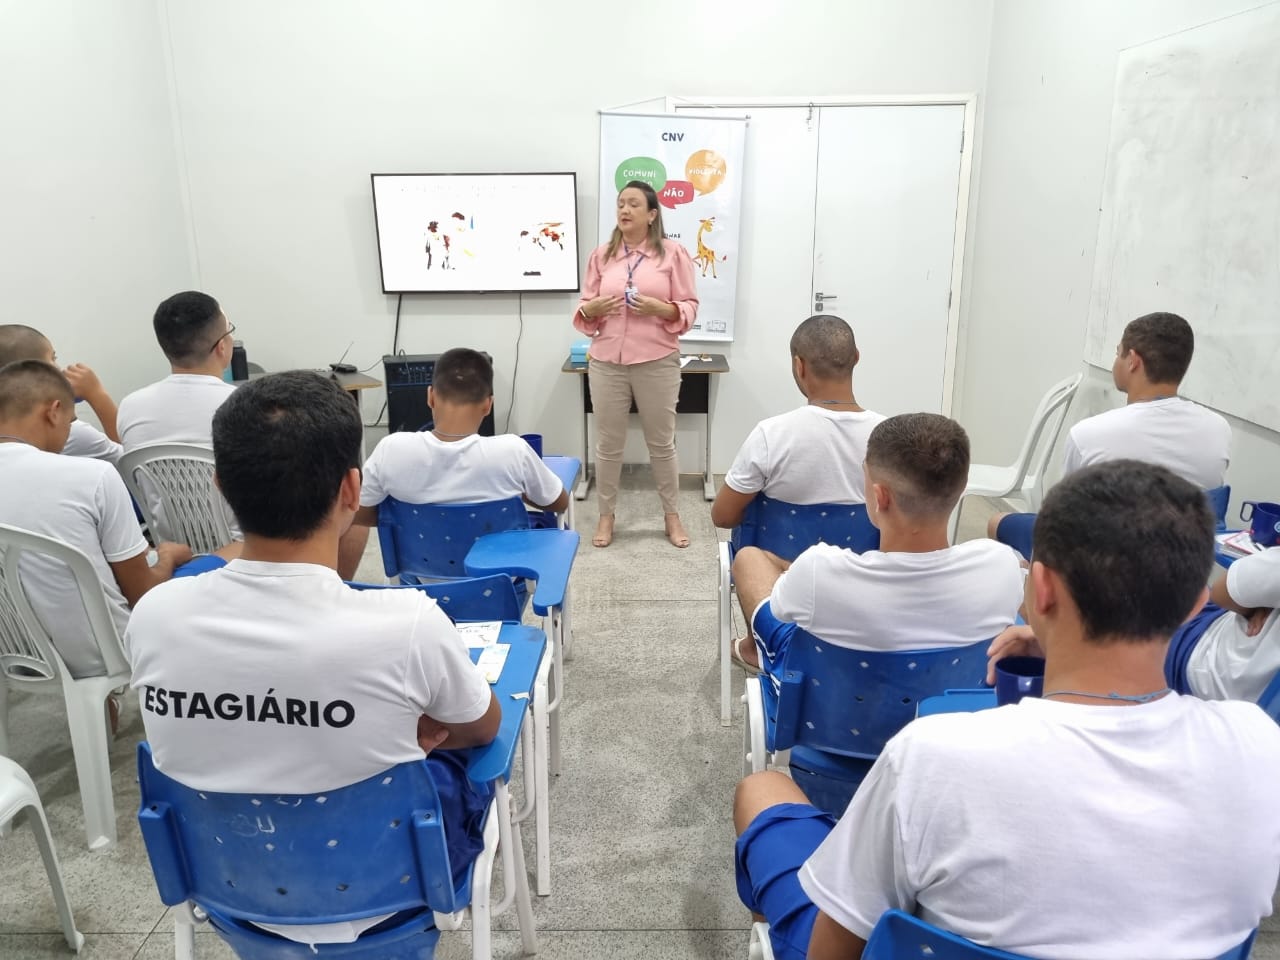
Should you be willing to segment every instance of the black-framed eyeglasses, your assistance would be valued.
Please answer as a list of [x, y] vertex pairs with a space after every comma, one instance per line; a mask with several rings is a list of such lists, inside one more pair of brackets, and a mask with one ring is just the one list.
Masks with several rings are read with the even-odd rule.
[[225, 338], [233, 335], [236, 330], [235, 324], [229, 322], [227, 331], [214, 342], [209, 349], [208, 353], [212, 353]]

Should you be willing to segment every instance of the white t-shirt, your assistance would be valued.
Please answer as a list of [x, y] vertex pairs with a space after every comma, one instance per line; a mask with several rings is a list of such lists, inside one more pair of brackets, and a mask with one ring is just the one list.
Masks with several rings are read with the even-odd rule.
[[77, 420], [72, 422], [70, 432], [62, 453], [69, 456], [103, 460], [112, 464], [116, 464], [125, 450], [121, 444], [111, 440], [98, 429], [83, 421]]
[[[108, 564], [129, 559], [147, 551], [128, 493], [114, 466], [101, 460], [45, 453], [23, 442], [0, 443], [0, 522], [52, 537], [79, 549], [87, 556], [104, 587], [108, 607], [118, 630], [122, 635], [129, 620], [129, 607]], [[106, 667], [93, 640], [84, 608], [70, 571], [60, 562], [26, 555], [20, 570], [32, 606], [74, 678], [101, 675]]]
[[982, 538], [928, 553], [868, 551], [860, 554], [828, 544], [818, 544], [804, 551], [775, 583], [769, 600], [771, 612], [780, 620], [792, 622], [827, 642], [859, 650], [920, 649], [967, 645], [992, 638], [1014, 621], [1023, 599], [1023, 572], [1017, 555], [1010, 547]]
[[[118, 409], [117, 423], [124, 450], [130, 452], [142, 446], [163, 443], [178, 443], [212, 447], [212, 417], [226, 399], [235, 392], [236, 386], [213, 376], [197, 374], [172, 374], [162, 380], [131, 393], [122, 400]], [[141, 482], [150, 510], [159, 528], [152, 535], [163, 540], [173, 539], [175, 535], [167, 526], [162, 498], [144, 476]], [[224, 513], [233, 539], [241, 539], [240, 531], [229, 508], [224, 505]]]
[[1246, 635], [1246, 618], [1233, 612], [1224, 612], [1207, 627], [1187, 661], [1187, 681], [1196, 695], [1206, 699], [1240, 699], [1256, 702], [1280, 668], [1280, 609], [1280, 549], [1272, 548], [1261, 553], [1237, 559], [1226, 571], [1228, 595], [1243, 607], [1267, 607], [1272, 609], [1259, 634], [1251, 637]]
[[863, 468], [868, 437], [876, 425], [886, 418], [871, 411], [839, 411], [808, 404], [795, 410], [761, 421], [749, 434], [725, 477], [725, 485], [741, 494], [762, 493], [769, 497], [797, 504], [839, 503], [865, 503]]
[[144, 445], [160, 443], [180, 443], [212, 446], [212, 416], [225, 400], [235, 392], [236, 387], [216, 377], [199, 374], [172, 374], [162, 380], [135, 391], [124, 398], [118, 406], [117, 426], [126, 453]]
[[1271, 910], [1280, 860], [1280, 819], [1275, 813], [1280, 790], [1280, 728], [1252, 703], [1206, 701], [1171, 695], [1142, 706], [1088, 706], [1033, 698], [988, 711], [927, 717], [913, 722], [889, 742], [836, 827], [800, 871], [799, 880], [813, 903], [848, 930], [865, 939], [882, 913], [894, 907], [980, 944], [1043, 960], [1216, 957], [1240, 943]]
[[1164, 399], [1132, 403], [1083, 420], [1071, 428], [1066, 442], [1063, 475], [1067, 475], [1083, 467], [1122, 458], [1133, 459], [1162, 466], [1201, 488], [1212, 489], [1223, 484], [1229, 460], [1231, 431], [1227, 421], [1215, 412], [1178, 396]]
[[224, 792], [314, 793], [355, 783], [394, 765], [424, 757], [416, 737], [418, 717], [426, 714], [444, 723], [466, 723], [482, 718], [490, 703], [490, 689], [452, 623], [431, 598], [417, 590], [356, 590], [344, 584], [333, 569], [311, 564], [236, 561], [198, 577], [175, 579], [154, 588], [138, 603], [124, 640], [157, 768], [189, 787]]
[[523, 496], [536, 505], [550, 505], [564, 490], [560, 481], [521, 437], [509, 434], [491, 437], [472, 435], [456, 441], [442, 441], [429, 431], [390, 434], [379, 442], [364, 465], [360, 506], [376, 506], [390, 496], [402, 502], [442, 504], [484, 502]]

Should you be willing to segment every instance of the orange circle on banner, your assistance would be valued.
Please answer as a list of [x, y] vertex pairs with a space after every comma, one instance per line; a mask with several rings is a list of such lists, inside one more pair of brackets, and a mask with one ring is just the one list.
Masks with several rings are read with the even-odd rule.
[[707, 194], [714, 191], [725, 178], [727, 167], [724, 159], [717, 151], [704, 149], [694, 152], [689, 158], [686, 164], [686, 178], [699, 193]]

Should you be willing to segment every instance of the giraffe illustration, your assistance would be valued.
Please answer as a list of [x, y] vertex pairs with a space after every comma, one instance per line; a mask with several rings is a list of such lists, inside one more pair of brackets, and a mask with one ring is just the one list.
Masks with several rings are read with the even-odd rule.
[[705, 277], [707, 270], [711, 270], [713, 278], [717, 278], [715, 264], [716, 260], [715, 251], [707, 246], [703, 240], [703, 236], [714, 228], [715, 216], [700, 220], [700, 225], [697, 235], [697, 250], [696, 255], [693, 259], [694, 264], [701, 267], [701, 275]]

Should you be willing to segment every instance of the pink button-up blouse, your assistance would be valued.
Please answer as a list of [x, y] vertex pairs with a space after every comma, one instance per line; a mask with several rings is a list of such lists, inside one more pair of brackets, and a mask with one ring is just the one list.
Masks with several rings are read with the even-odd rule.
[[[698, 302], [693, 263], [686, 248], [676, 240], [664, 242], [664, 256], [659, 261], [646, 245], [644, 258], [637, 263], [638, 252], [634, 247], [628, 258], [621, 244], [612, 259], [605, 260], [606, 244], [599, 247], [590, 255], [579, 307], [573, 318], [574, 327], [593, 338], [589, 353], [594, 359], [617, 364], [634, 364], [662, 358], [679, 349], [678, 337], [689, 330], [696, 319]], [[615, 312], [588, 320], [581, 314], [581, 306], [599, 296], [623, 297], [628, 280], [627, 262], [632, 263], [632, 278], [639, 294], [673, 303], [679, 311], [675, 320], [640, 314], [622, 303]]]

